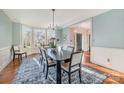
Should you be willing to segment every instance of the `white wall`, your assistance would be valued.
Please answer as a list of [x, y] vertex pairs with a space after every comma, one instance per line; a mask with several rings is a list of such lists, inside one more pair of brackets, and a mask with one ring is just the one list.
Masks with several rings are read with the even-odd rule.
[[10, 47], [12, 46], [7, 46], [9, 47], [1, 48], [0, 51], [0, 71], [4, 69], [2, 68], [4, 68], [9, 64], [12, 59], [12, 57], [10, 53]]
[[92, 47], [91, 50], [91, 62], [97, 64], [111, 69], [116, 70], [120, 72], [124, 73], [124, 49], [111, 48], [97, 47]]

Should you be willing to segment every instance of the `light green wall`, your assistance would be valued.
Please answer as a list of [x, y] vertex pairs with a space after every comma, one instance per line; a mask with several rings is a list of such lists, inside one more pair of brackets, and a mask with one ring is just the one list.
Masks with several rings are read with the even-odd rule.
[[20, 45], [21, 43], [21, 27], [22, 27], [20, 23], [17, 23], [13, 22], [13, 44], [16, 45]]
[[62, 33], [63, 29], [61, 28], [57, 28], [55, 34], [56, 38], [58, 38], [60, 43], [62, 43]]
[[103, 14], [100, 15], [93, 18], [93, 23], [92, 21], [93, 25], [93, 46], [99, 47], [103, 47], [118, 48], [124, 48], [124, 10], [122, 9], [123, 10], [119, 9], [121, 10], [112, 10]]
[[62, 34], [62, 43], [65, 44], [69, 44], [70, 42], [69, 38], [70, 40], [70, 28], [68, 27], [64, 28], [63, 27]]
[[12, 45], [12, 22], [5, 14], [1, 9], [0, 11], [0, 48], [2, 48], [7, 47]]

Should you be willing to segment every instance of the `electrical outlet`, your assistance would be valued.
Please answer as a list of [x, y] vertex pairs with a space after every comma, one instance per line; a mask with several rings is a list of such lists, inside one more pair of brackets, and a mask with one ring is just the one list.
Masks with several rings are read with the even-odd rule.
[[107, 62], [110, 62], [110, 60], [111, 59], [107, 58]]

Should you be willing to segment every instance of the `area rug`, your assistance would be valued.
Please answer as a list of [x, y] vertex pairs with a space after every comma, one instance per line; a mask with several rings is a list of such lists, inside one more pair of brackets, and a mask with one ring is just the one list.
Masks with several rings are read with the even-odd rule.
[[[56, 69], [55, 67], [51, 67], [49, 70], [48, 77], [49, 78], [45, 79], [45, 73], [43, 73], [43, 67], [38, 57], [33, 57], [35, 58], [28, 58], [24, 60], [23, 61], [15, 76], [15, 77], [12, 82], [12, 84], [56, 84], [56, 80], [55, 82], [56, 76]], [[108, 77], [102, 73], [98, 71], [93, 69], [86, 66], [82, 66], [81, 71], [81, 83], [79, 80], [79, 74], [80, 73], [76, 72], [71, 75], [71, 83], [74, 84], [99, 84], [103, 83], [103, 81]], [[62, 84], [68, 84], [68, 75], [66, 73], [62, 73]]]

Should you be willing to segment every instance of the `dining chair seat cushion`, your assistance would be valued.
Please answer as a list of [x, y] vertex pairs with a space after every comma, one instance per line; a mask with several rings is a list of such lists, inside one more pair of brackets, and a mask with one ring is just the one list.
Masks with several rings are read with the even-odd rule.
[[56, 62], [53, 61], [49, 59], [48, 61], [48, 65], [51, 66], [52, 65], [56, 65]]
[[[69, 72], [69, 61], [68, 63], [64, 63], [61, 65], [62, 69], [68, 72]], [[75, 71], [79, 69], [80, 69], [79, 65], [76, 65], [71, 67], [71, 72]]]
[[19, 52], [15, 52], [15, 54], [26, 54], [26, 52], [22, 51], [17, 51]]

